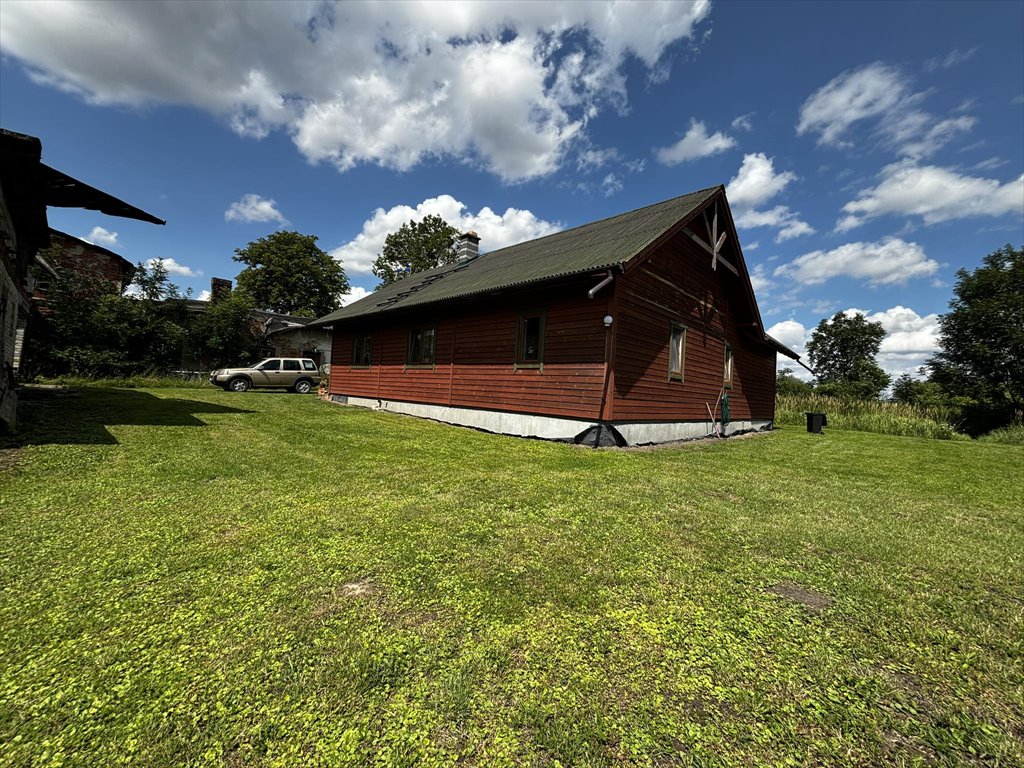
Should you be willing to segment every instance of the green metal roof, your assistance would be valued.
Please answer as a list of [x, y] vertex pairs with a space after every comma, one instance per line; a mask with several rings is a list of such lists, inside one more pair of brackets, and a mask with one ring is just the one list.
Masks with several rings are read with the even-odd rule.
[[366, 297], [317, 320], [314, 324], [321, 325], [485, 293], [623, 265], [641, 252], [674, 225], [697, 210], [723, 189], [717, 186], [533, 240], [486, 253], [472, 260], [451, 264], [410, 275], [378, 290]]

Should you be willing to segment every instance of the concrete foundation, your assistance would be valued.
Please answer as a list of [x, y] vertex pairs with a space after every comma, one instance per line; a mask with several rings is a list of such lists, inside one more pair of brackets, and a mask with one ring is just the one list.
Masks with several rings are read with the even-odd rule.
[[[420, 417], [451, 424], [469, 427], [493, 433], [603, 446], [618, 445], [633, 446], [702, 438], [715, 433], [714, 424], [709, 421], [693, 422], [619, 422], [599, 423], [595, 421], [571, 419], [510, 412], [374, 399], [342, 395], [331, 395], [331, 400], [338, 403]], [[725, 435], [772, 429], [772, 421], [768, 420], [732, 421], [724, 430]]]

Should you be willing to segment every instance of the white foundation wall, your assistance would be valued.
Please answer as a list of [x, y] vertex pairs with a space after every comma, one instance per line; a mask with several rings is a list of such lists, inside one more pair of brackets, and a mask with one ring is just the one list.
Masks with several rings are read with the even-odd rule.
[[[414, 416], [456, 425], [470, 427], [494, 433], [554, 440], [572, 440], [587, 430], [597, 426], [598, 422], [517, 413], [366, 398], [332, 394], [332, 400], [338, 403]], [[702, 438], [714, 433], [714, 425], [708, 421], [703, 422], [609, 423], [630, 446]], [[726, 435], [755, 430], [767, 430], [773, 426], [770, 420], [732, 421], [724, 430]]]
[[[709, 421], [701, 422], [657, 422], [611, 423], [629, 445], [642, 445], [703, 438], [715, 433], [715, 425]], [[731, 421], [723, 430], [726, 436], [745, 432], [766, 430], [772, 428], [772, 422], [768, 420], [754, 420], [752, 421]]]
[[452, 424], [470, 427], [496, 433], [556, 440], [569, 440], [591, 427], [596, 426], [596, 422], [496, 411], [471, 409], [456, 407], [342, 396], [333, 396], [346, 404], [421, 417]]

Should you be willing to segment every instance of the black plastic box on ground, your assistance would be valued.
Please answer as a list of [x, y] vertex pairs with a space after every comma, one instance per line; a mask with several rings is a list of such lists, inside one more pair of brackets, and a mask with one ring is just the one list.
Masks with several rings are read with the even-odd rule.
[[805, 412], [807, 419], [807, 432], [821, 434], [823, 426], [827, 426], [827, 419], [826, 414], [822, 413], [809, 412]]

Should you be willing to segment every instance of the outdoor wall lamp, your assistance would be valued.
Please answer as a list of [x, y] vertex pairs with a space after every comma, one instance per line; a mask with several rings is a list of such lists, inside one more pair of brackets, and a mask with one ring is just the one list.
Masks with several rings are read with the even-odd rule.
[[606, 328], [610, 327], [613, 322], [613, 318], [610, 314], [603, 317], [603, 322]]

